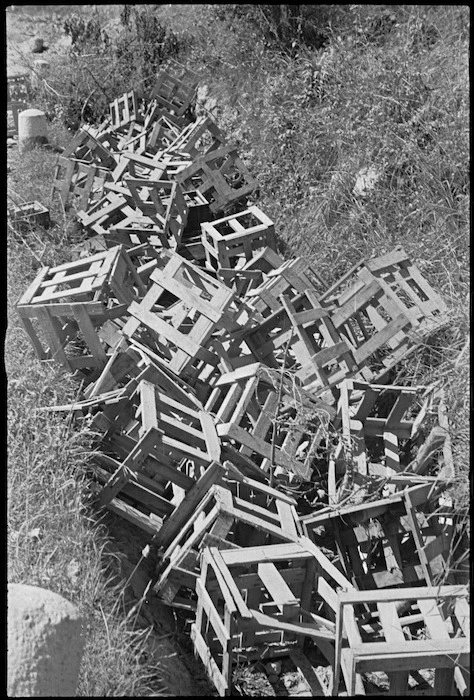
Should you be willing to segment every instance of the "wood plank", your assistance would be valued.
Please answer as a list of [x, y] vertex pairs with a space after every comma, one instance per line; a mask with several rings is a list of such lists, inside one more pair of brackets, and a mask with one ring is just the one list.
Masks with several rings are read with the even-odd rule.
[[[399, 642], [405, 642], [405, 636], [399, 618], [395, 603], [380, 602], [376, 605], [379, 613], [379, 619], [382, 626], [385, 639], [396, 648]], [[399, 696], [406, 693], [408, 686], [408, 680], [409, 672], [407, 670], [392, 673], [388, 672], [390, 687], [389, 695], [394, 695]]]
[[357, 364], [359, 365], [366, 361], [374, 352], [390, 340], [395, 334], [411, 325], [411, 321], [404, 314], [400, 314], [387, 324], [383, 330], [379, 331], [358, 349], [354, 350], [354, 357]]
[[289, 653], [290, 658], [299, 671], [307, 685], [311, 697], [322, 697], [329, 696], [328, 690], [319, 679], [308, 659], [300, 649], [291, 649]]
[[[221, 590], [226, 600], [226, 604], [230, 612], [238, 610], [239, 614], [246, 619], [252, 618], [252, 616], [235, 583], [223, 559], [223, 554], [231, 554], [240, 553], [240, 551], [228, 550], [219, 550], [212, 547], [207, 550], [209, 554], [208, 562], [212, 567], [216, 576], [220, 582]], [[227, 589], [233, 600], [232, 604], [228, 602], [225, 593]]]
[[157, 546], [166, 548], [176, 535], [189, 521], [190, 516], [194, 513], [202, 499], [207, 496], [211, 496], [210, 490], [214, 484], [218, 483], [222, 478], [225, 471], [224, 467], [217, 462], [213, 462], [190, 489], [189, 489], [184, 498], [172, 514], [168, 517], [163, 526], [154, 539]]
[[458, 665], [465, 666], [470, 662], [470, 652], [469, 645], [465, 639], [452, 638], [448, 642], [444, 640], [418, 640], [408, 641], [403, 644], [398, 645], [395, 652], [392, 646], [383, 642], [376, 642], [352, 647], [352, 651], [356, 660], [358, 672], [363, 673], [369, 671], [396, 671], [416, 669], [443, 668], [451, 668]]
[[276, 506], [280, 520], [281, 528], [296, 540], [300, 534], [297, 530], [296, 523], [297, 517], [296, 513], [292, 507], [279, 499], [276, 499]]
[[[299, 635], [304, 635], [316, 640], [334, 641], [334, 633], [326, 629], [317, 629], [314, 624], [300, 623], [295, 623], [287, 622], [281, 619], [270, 616], [251, 608], [250, 613], [258, 624], [265, 628], [275, 629]], [[242, 629], [245, 629], [245, 623], [242, 623]]]
[[347, 604], [387, 602], [407, 600], [412, 600], [441, 599], [447, 597], [457, 597], [461, 598], [468, 595], [468, 590], [466, 586], [460, 585], [448, 585], [444, 586], [434, 586], [412, 587], [393, 589], [368, 590], [358, 591], [353, 587], [349, 590], [343, 590], [339, 592], [339, 599], [342, 604]]
[[257, 565], [257, 572], [263, 584], [271, 596], [275, 604], [279, 607], [282, 613], [285, 605], [299, 605], [299, 601], [294, 595], [291, 589], [280, 575], [278, 570], [272, 562], [262, 562]]
[[231, 566], [241, 564], [247, 564], [258, 563], [262, 561], [284, 561], [305, 558], [309, 558], [312, 554], [304, 548], [300, 542], [296, 543], [293, 542], [274, 545], [268, 545], [256, 547], [248, 547], [241, 551], [230, 552], [230, 551], [221, 552], [222, 557], [227, 566]]
[[199, 656], [210, 678], [214, 684], [220, 696], [225, 696], [230, 694], [229, 685], [221, 672], [212, 656], [207, 644], [194, 623], [191, 625], [191, 638], [194, 645], [195, 651]]
[[199, 413], [199, 417], [205, 441], [207, 454], [211, 460], [219, 461], [221, 457], [221, 445], [220, 440], [217, 434], [216, 427], [212, 415], [206, 411], [200, 410]]

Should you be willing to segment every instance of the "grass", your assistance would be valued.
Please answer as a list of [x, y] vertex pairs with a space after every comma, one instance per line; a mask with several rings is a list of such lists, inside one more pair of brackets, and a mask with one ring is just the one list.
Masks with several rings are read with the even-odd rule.
[[[290, 54], [269, 43], [254, 24], [218, 18], [216, 5], [156, 5], [155, 13], [178, 34], [194, 36], [181, 60], [198, 72], [200, 82], [217, 101], [216, 120], [262, 185], [258, 204], [275, 222], [282, 253], [305, 256], [329, 284], [360, 258], [389, 251], [400, 243], [449, 306], [450, 322], [404, 363], [397, 377], [401, 382], [419, 384], [439, 381], [445, 390], [457, 481], [450, 490], [460, 533], [453, 545], [452, 571], [462, 570], [468, 548], [470, 484], [469, 477], [469, 257], [468, 6], [459, 6], [347, 6], [327, 29], [328, 43], [321, 49], [299, 46]], [[151, 670], [146, 629], [139, 629], [124, 605], [124, 569], [103, 520], [98, 522], [89, 506], [87, 465], [90, 455], [87, 433], [65, 415], [38, 410], [44, 406], [70, 402], [79, 388], [64, 371], [38, 362], [14, 312], [14, 304], [42, 266], [68, 262], [77, 237], [74, 221], [49, 200], [56, 152], [42, 149], [20, 157], [9, 150], [8, 203], [38, 200], [51, 208], [54, 224], [50, 230], [34, 229], [19, 237], [8, 228], [8, 324], [5, 346], [5, 365], [8, 382], [8, 580], [49, 587], [78, 605], [84, 615], [87, 641], [78, 693], [85, 696], [158, 694], [162, 685]], [[67, 6], [56, 6], [56, 17], [41, 6], [41, 22], [22, 9], [23, 28], [34, 35], [41, 30], [48, 44], [60, 30]], [[61, 84], [65, 74], [83, 76], [85, 62], [69, 60], [60, 46], [51, 55], [52, 85]], [[373, 189], [362, 195], [353, 190], [362, 168], [373, 168], [379, 176]], [[62, 148], [72, 137], [57, 118], [49, 123], [50, 143]], [[388, 30], [375, 31], [389, 14], [395, 18]], [[103, 56], [97, 64], [107, 74]]]
[[[8, 380], [7, 403], [7, 455], [8, 581], [44, 587], [64, 596], [78, 607], [83, 616], [85, 645], [78, 686], [78, 695], [87, 697], [160, 695], [162, 691], [159, 675], [150, 663], [149, 644], [150, 627], [140, 628], [133, 617], [127, 619], [120, 604], [124, 596], [124, 574], [120, 558], [111, 546], [109, 530], [90, 506], [88, 466], [91, 456], [89, 435], [68, 415], [40, 410], [47, 406], [70, 403], [77, 395], [78, 385], [70, 376], [51, 363], [39, 363], [17, 317], [14, 305], [42, 266], [70, 261], [71, 242], [66, 221], [57, 206], [52, 207], [53, 226], [50, 230], [38, 229], [25, 233], [20, 240], [10, 227], [8, 231], [8, 298], [5, 367]], [[53, 152], [34, 150], [19, 159], [17, 153], [11, 152], [10, 162], [13, 172], [9, 184], [15, 189], [11, 196], [30, 201], [34, 198], [47, 204], [55, 157]]]

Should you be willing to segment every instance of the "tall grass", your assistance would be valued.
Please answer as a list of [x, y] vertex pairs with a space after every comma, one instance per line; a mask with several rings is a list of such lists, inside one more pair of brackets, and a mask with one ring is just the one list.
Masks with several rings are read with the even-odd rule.
[[[5, 368], [7, 379], [7, 453], [8, 581], [39, 586], [57, 592], [78, 606], [84, 620], [85, 649], [80, 671], [78, 694], [84, 697], [160, 695], [162, 686], [150, 662], [148, 638], [152, 629], [135, 627], [133, 618], [127, 620], [117, 602], [123, 598], [124, 576], [120, 559], [110, 545], [110, 534], [90, 507], [87, 468], [91, 455], [89, 435], [70, 416], [41, 409], [45, 407], [71, 402], [78, 395], [78, 383], [56, 365], [38, 361], [16, 314], [15, 305], [42, 264], [57, 264], [70, 260], [70, 240], [62, 213], [52, 208], [53, 227], [48, 231], [38, 228], [19, 237], [12, 229], [8, 229], [7, 328], [5, 342]], [[18, 153], [12, 153], [12, 198], [48, 202], [46, 194], [51, 185], [55, 154], [36, 149], [18, 158]]]

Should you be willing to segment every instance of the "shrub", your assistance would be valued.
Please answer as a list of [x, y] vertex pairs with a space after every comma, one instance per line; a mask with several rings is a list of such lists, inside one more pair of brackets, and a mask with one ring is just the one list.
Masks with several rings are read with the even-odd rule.
[[97, 124], [108, 114], [109, 103], [126, 91], [133, 89], [151, 89], [159, 66], [168, 58], [178, 56], [189, 44], [187, 36], [180, 38], [170, 30], [164, 28], [151, 8], [141, 9], [125, 5], [121, 15], [121, 27], [115, 39], [110, 37], [99, 16], [86, 20], [79, 15], [72, 15], [63, 23], [63, 30], [71, 39], [72, 44], [66, 54], [52, 57], [48, 80], [42, 80], [34, 92], [33, 98], [38, 107], [44, 111], [49, 119], [58, 119], [68, 128], [75, 131], [84, 122]]

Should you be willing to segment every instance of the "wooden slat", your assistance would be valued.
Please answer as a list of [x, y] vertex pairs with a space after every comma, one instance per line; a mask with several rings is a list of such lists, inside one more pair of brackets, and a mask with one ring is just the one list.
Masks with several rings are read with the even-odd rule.
[[308, 695], [312, 697], [324, 697], [329, 695], [328, 689], [320, 681], [308, 659], [300, 649], [291, 649], [289, 653], [290, 658], [301, 674], [308, 687], [309, 692]]

